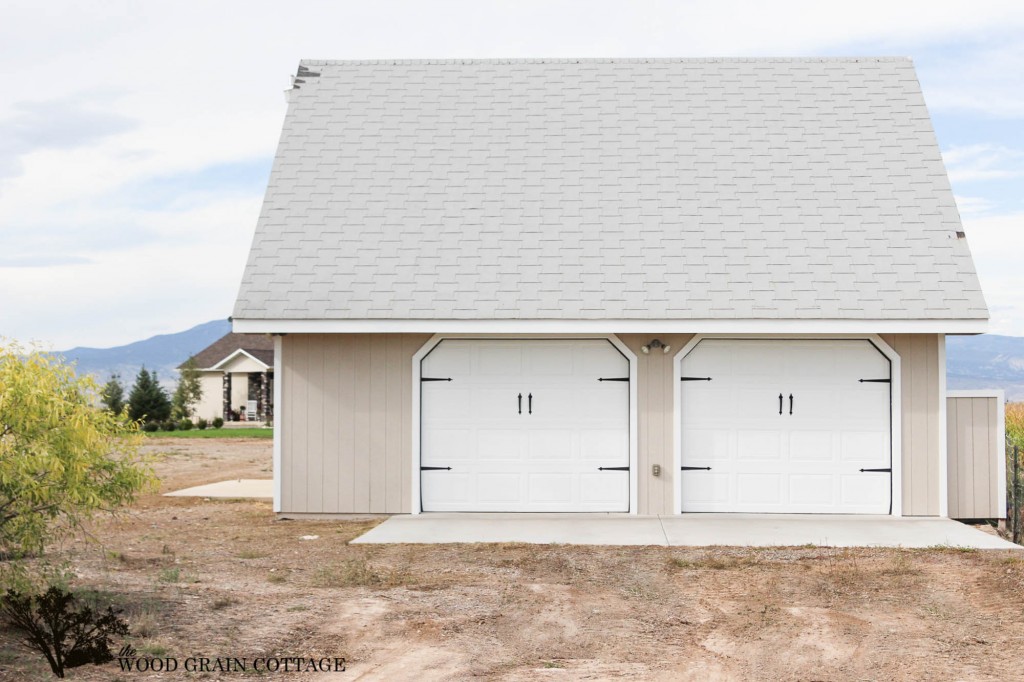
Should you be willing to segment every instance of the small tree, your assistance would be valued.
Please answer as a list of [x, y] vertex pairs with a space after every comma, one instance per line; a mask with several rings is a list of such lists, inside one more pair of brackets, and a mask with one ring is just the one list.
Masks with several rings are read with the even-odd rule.
[[150, 422], [167, 420], [171, 413], [171, 404], [166, 392], [158, 383], [156, 372], [151, 372], [142, 366], [137, 376], [129, 396], [129, 415], [133, 420]]
[[138, 453], [141, 442], [137, 425], [124, 415], [94, 408], [98, 396], [95, 382], [89, 377], [77, 378], [72, 368], [45, 354], [35, 351], [27, 353], [16, 344], [0, 345], [0, 553], [41, 552], [46, 542], [75, 527], [95, 512], [130, 503], [151, 478], [151, 472]]
[[108, 606], [106, 610], [95, 610], [87, 605], [78, 606], [75, 595], [57, 586], [52, 586], [41, 594], [26, 594], [9, 588], [0, 600], [0, 610], [10, 625], [22, 633], [25, 646], [41, 653], [45, 656], [55, 676], [64, 679], [66, 670], [91, 663], [97, 665], [111, 661], [114, 657], [111, 648], [111, 637], [129, 635], [127, 623], [119, 617], [119, 612]]
[[103, 387], [100, 393], [101, 401], [107, 409], [116, 414], [120, 414], [123, 410], [125, 405], [124, 400], [124, 388], [117, 373], [114, 373], [108, 381]]
[[200, 374], [194, 358], [189, 358], [181, 367], [177, 386], [172, 399], [172, 415], [177, 419], [181, 420], [190, 419], [193, 413], [194, 407], [202, 398], [202, 388], [200, 380]]

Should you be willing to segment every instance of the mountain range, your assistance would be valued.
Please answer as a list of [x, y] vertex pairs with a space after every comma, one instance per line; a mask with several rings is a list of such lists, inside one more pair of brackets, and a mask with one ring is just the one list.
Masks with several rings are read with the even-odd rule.
[[156, 371], [160, 383], [167, 387], [173, 386], [177, 380], [177, 367], [186, 360], [229, 332], [232, 326], [226, 318], [200, 324], [181, 332], [159, 335], [125, 345], [109, 348], [78, 347], [54, 353], [75, 364], [78, 374], [93, 374], [100, 383], [105, 383], [113, 374], [117, 373], [126, 387], [130, 387], [141, 367]]
[[[118, 373], [125, 384], [130, 385], [141, 366], [156, 370], [162, 383], [169, 386], [176, 382], [177, 366], [230, 331], [230, 321], [223, 319], [207, 322], [178, 333], [159, 335], [122, 346], [102, 349], [98, 348], [78, 347], [58, 353], [69, 361], [75, 361], [78, 372], [96, 375], [99, 381], [104, 382], [114, 373]], [[1010, 400], [1024, 400], [1024, 338], [989, 334], [976, 336], [947, 336], [947, 384], [950, 389], [1002, 388]]]

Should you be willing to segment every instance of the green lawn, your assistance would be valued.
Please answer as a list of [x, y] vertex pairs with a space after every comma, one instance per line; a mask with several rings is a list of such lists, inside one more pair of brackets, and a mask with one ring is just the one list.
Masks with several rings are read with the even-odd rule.
[[226, 428], [217, 429], [209, 428], [204, 430], [194, 429], [186, 430], [146, 432], [146, 436], [158, 438], [205, 438], [209, 439], [232, 438], [265, 438], [269, 439], [273, 437], [273, 428]]

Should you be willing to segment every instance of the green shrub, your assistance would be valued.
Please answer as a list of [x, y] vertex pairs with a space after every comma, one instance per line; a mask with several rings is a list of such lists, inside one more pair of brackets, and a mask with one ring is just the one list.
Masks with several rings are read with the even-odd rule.
[[179, 421], [178, 426], [179, 430], [186, 431], [191, 430], [194, 426], [192, 421], [186, 418]]
[[168, 420], [170, 421], [163, 422], [161, 427], [163, 431], [171, 432], [177, 430], [177, 426], [176, 422]]
[[200, 430], [205, 430], [208, 426], [208, 421], [203, 418], [199, 418], [196, 423], [196, 428]]
[[153, 422], [146, 422], [143, 427], [144, 431], [149, 432], [157, 432], [160, 428], [160, 424]]
[[221, 417], [217, 417], [212, 421], [212, 425], [214, 429], [219, 429], [223, 427], [225, 421]]

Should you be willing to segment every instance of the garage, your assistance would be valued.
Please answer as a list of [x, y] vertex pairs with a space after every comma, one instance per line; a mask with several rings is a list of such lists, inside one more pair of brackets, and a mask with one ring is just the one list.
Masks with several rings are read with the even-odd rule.
[[530, 512], [629, 512], [630, 502], [630, 367], [628, 359], [609, 339], [443, 339], [420, 362], [420, 498], [423, 511]]
[[890, 514], [892, 502], [891, 411], [891, 361], [868, 339], [724, 339], [704, 338], [694, 346], [680, 361], [680, 484], [681, 512], [822, 513]]

